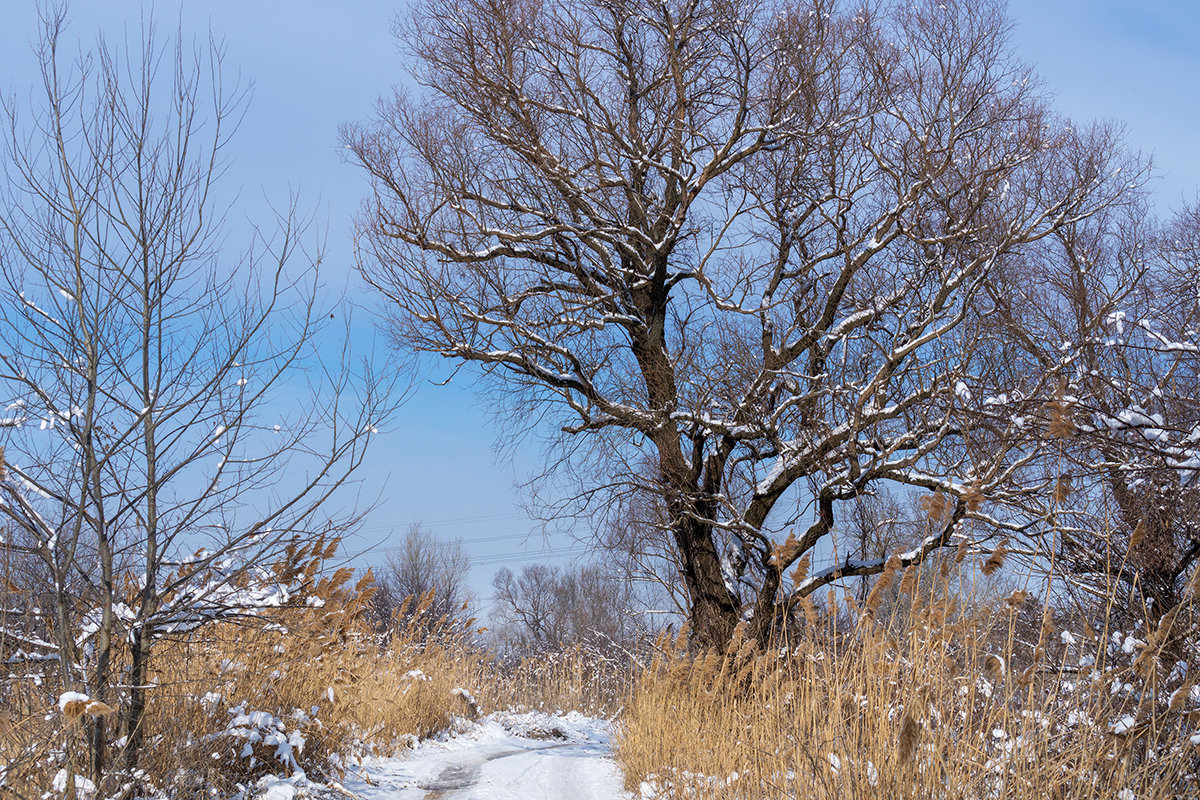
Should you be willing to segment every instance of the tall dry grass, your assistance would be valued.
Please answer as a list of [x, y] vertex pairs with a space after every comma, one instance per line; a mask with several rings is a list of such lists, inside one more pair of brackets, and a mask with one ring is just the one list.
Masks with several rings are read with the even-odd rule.
[[231, 791], [263, 774], [293, 774], [301, 771], [314, 781], [340, 777], [363, 755], [394, 753], [422, 739], [451, 730], [459, 719], [475, 715], [471, 694], [482, 682], [485, 662], [480, 652], [469, 644], [469, 631], [457, 626], [435, 628], [432, 636], [424, 625], [401, 626], [383, 640], [357, 623], [349, 626], [330, 625], [328, 613], [282, 614], [273, 625], [254, 629], [224, 625], [190, 641], [176, 643], [160, 656], [155, 678], [159, 688], [147, 719], [149, 749], [140, 764], [149, 774], [159, 776], [159, 789], [174, 797], [186, 797], [194, 789]]
[[883, 598], [875, 597], [847, 618], [810, 611], [806, 629], [768, 649], [742, 640], [726, 655], [690, 656], [679, 641], [667, 643], [639, 681], [624, 712], [615, 752], [631, 789], [646, 796], [668, 798], [948, 798], [1107, 798], [1133, 800], [1200, 796], [1200, 695], [1191, 681], [1197, 679], [1193, 610], [1184, 607], [1162, 618], [1152, 632], [1120, 632], [1104, 621], [1062, 625], [1020, 590], [993, 604], [963, 612], [961, 599], [944, 591], [922, 590], [909, 575], [885, 616]]

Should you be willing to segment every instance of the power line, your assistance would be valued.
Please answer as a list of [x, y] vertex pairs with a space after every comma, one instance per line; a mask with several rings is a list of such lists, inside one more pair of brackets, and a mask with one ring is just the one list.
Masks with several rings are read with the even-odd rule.
[[[531, 538], [533, 534], [525, 533], [520, 534], [510, 534], [487, 537], [478, 537], [452, 540], [465, 545], [504, 541], [508, 541], [523, 540]], [[392, 545], [394, 546], [372, 548], [371, 552], [376, 553], [381, 553], [398, 552], [404, 549], [402, 545]]]
[[[514, 512], [489, 515], [480, 516], [455, 518], [440, 520], [413, 520], [423, 525], [431, 527], [494, 521], [526, 517], [526, 515]], [[358, 532], [396, 531], [398, 526], [394, 525], [372, 525], [359, 528]]]
[[470, 562], [470, 567], [485, 566], [490, 566], [544, 559], [557, 558], [581, 554], [587, 550], [583, 547], [572, 546], [561, 548], [554, 548], [537, 553], [515, 554], [506, 554], [491, 556], [486, 556]]

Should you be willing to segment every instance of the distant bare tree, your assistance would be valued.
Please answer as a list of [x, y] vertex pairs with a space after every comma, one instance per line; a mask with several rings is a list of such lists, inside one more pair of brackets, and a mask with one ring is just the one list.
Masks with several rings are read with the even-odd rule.
[[[317, 337], [329, 313], [318, 305], [320, 254], [304, 252], [305, 224], [286, 207], [273, 234], [258, 233], [237, 258], [221, 257], [223, 207], [216, 181], [226, 169], [222, 155], [244, 107], [245, 93], [222, 83], [220, 45], [193, 46], [181, 37], [163, 46], [148, 21], [123, 48], [101, 42], [72, 65], [64, 63], [64, 14], [52, 8], [44, 15], [39, 50], [42, 82], [29, 115], [5, 97], [0, 196], [0, 387], [6, 407], [0, 510], [19, 531], [25, 554], [40, 561], [52, 602], [46, 607], [65, 686], [115, 707], [119, 737], [106, 735], [106, 717], [92, 719], [90, 772], [99, 794], [134, 793], [155, 647], [166, 636], [181, 636], [213, 621], [252, 617], [263, 608], [288, 602], [295, 590], [270, 567], [298, 544], [353, 524], [356, 512], [332, 518], [325, 504], [360, 465], [365, 446], [393, 403], [369, 374], [355, 375], [344, 365], [317, 363]], [[108, 748], [115, 740], [122, 756], [114, 766]]]
[[[392, 615], [403, 612], [402, 623], [417, 625], [430, 632], [441, 623], [461, 622], [469, 618], [472, 597], [468, 584], [470, 560], [460, 541], [442, 541], [420, 523], [413, 523], [397, 543], [389, 544], [385, 563], [378, 573], [379, 592], [377, 599], [383, 622], [390, 623]], [[414, 619], [419, 610], [420, 620]]]
[[[722, 647], [741, 619], [750, 619], [750, 636], [764, 641], [803, 597], [842, 579], [880, 572], [885, 559], [827, 547], [846, 504], [878, 485], [940, 493], [948, 502], [944, 524], [899, 557], [906, 566], [978, 526], [1006, 519], [983, 506], [1004, 500], [1012, 479], [1010, 440], [1027, 440], [1013, 419], [980, 431], [969, 399], [995, 394], [991, 375], [969, 356], [990, 336], [988, 287], [1031, 245], [1118, 203], [1143, 174], [1108, 127], [1071, 126], [1046, 109], [1035, 77], [1012, 54], [999, 2], [928, 0], [846, 6], [821, 0], [755, 4], [708, 0], [422, 0], [398, 31], [413, 58], [416, 93], [383, 100], [374, 124], [346, 128], [345, 141], [373, 185], [360, 223], [361, 271], [390, 302], [392, 331], [405, 348], [475, 365], [520, 424], [543, 419], [561, 427], [561, 456], [595, 481], [576, 490], [579, 512], [612, 509], [614, 492], [656, 495], [666, 511], [660, 533], [678, 555], [695, 645]], [[791, 572], [805, 554], [815, 559], [807, 574]]]
[[533, 652], [579, 644], [605, 649], [612, 647], [631, 647], [641, 631], [630, 585], [604, 565], [589, 565], [566, 570], [551, 565], [533, 564], [525, 566], [518, 576], [505, 567], [497, 572], [493, 580], [494, 598], [493, 620], [502, 648], [511, 651]]

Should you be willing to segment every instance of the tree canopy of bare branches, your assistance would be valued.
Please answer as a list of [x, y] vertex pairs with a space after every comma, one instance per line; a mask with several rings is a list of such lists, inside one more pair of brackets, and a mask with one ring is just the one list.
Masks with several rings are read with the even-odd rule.
[[996, 285], [997, 318], [1006, 332], [1009, 394], [994, 406], [995, 413], [1025, 415], [1054, 442], [1043, 459], [1031, 463], [1026, 481], [1025, 515], [1046, 532], [1042, 553], [1067, 581], [1102, 603], [1119, 594], [1128, 613], [1158, 618], [1182, 601], [1200, 555], [1200, 468], [1200, 308], [1195, 290], [1200, 278], [1200, 217], [1194, 207], [1183, 209], [1165, 224], [1155, 221], [1143, 202], [1114, 210], [1057, 233], [1029, 252], [1023, 268]]
[[1142, 174], [1109, 126], [1073, 127], [1046, 108], [1036, 77], [1012, 55], [1002, 8], [994, 2], [859, 3], [701, 0], [422, 0], [399, 33], [412, 56], [417, 90], [381, 100], [374, 121], [345, 129], [345, 140], [372, 185], [360, 222], [361, 272], [390, 302], [392, 331], [403, 346], [471, 365], [526, 419], [550, 419], [561, 428], [564, 451], [598, 478], [579, 495], [603, 509], [615, 495], [641, 491], [659, 497], [666, 512], [660, 534], [674, 544], [686, 588], [693, 638], [702, 646], [723, 646], [743, 618], [761, 641], [804, 596], [846, 577], [880, 572], [884, 559], [863, 557], [836, 537], [842, 505], [881, 487], [938, 493], [938, 525], [900, 560], [907, 565], [998, 516], [988, 513], [1030, 453], [1007, 444], [1021, 429], [1008, 418], [976, 430], [977, 403], [997, 390], [977, 350], [991, 334], [997, 305], [988, 291], [1028, 247], [1122, 203]]

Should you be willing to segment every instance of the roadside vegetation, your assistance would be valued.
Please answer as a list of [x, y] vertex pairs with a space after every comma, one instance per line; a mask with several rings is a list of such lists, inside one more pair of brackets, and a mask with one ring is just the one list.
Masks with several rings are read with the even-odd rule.
[[[493, 711], [579, 712], [616, 721], [615, 756], [633, 796], [650, 798], [923, 797], [954, 798], [1170, 798], [1194, 795], [1200, 785], [1200, 690], [1197, 686], [1197, 596], [1189, 585], [1185, 602], [1150, 623], [1114, 603], [1087, 610], [1046, 598], [1019, 572], [963, 550], [924, 570], [894, 564], [877, 578], [861, 602], [848, 592], [804, 607], [796, 628], [770, 644], [747, 639], [742, 628], [726, 652], [690, 649], [685, 628], [618, 645], [576, 644], [502, 655], [474, 618], [428, 616], [436, 598], [407, 598], [387, 626], [373, 618], [374, 576], [352, 583], [350, 570], [322, 572], [318, 559], [276, 565], [277, 576], [306, 576], [292, 602], [245, 623], [224, 622], [164, 643], [153, 671], [140, 770], [94, 789], [87, 775], [88, 718], [112, 710], [82, 695], [66, 694], [55, 664], [5, 647], [0, 742], [5, 796], [27, 800], [61, 795], [74, 783], [76, 797], [253, 797], [259, 778], [303, 775], [315, 785], [335, 786], [368, 757], [401, 754], [424, 738], [448, 735]], [[109, 743], [119, 758], [122, 740]]]
[[777, 799], [782, 798], [1066, 798], [1120, 800], [1190, 797], [1200, 791], [1200, 693], [1197, 689], [1196, 606], [1193, 598], [1147, 630], [1120, 614], [1072, 615], [1021, 589], [982, 604], [955, 592], [937, 575], [926, 583], [897, 571], [894, 604], [885, 609], [876, 595], [864, 606], [840, 604], [841, 613], [810, 609], [805, 625], [767, 649], [743, 639], [724, 654], [689, 655], [681, 641], [663, 641], [651, 666], [639, 676], [623, 714], [616, 751], [630, 789], [644, 797]]

